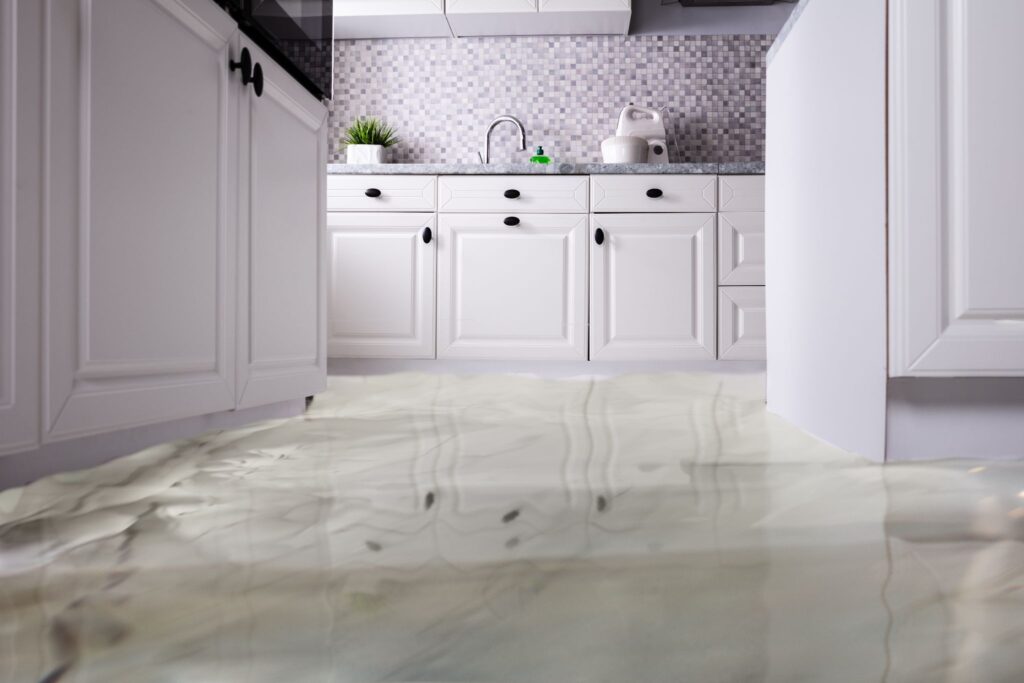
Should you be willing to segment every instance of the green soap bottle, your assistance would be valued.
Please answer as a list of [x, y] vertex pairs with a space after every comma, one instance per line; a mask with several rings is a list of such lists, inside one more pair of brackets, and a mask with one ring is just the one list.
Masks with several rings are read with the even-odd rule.
[[542, 146], [538, 146], [535, 151], [535, 155], [530, 158], [530, 163], [545, 164], [550, 164], [551, 162], [550, 157], [546, 156]]

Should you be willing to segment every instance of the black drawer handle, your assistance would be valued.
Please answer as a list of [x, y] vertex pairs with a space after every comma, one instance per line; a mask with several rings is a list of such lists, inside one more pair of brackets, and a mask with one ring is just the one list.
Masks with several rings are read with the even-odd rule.
[[513, 227], [520, 224], [520, 218], [512, 216], [505, 218], [503, 222], [507, 226]]
[[646, 195], [650, 198], [655, 199], [659, 198], [663, 196], [663, 192], [661, 189], [654, 188], [647, 190]]
[[429, 244], [432, 240], [432, 231], [430, 227], [425, 227], [423, 231], [422, 237], [425, 244]]
[[376, 188], [370, 188], [365, 191], [365, 196], [372, 198], [378, 198], [383, 194], [380, 190]]
[[595, 241], [597, 245], [602, 245], [605, 240], [605, 235], [602, 229], [598, 228], [595, 232], [594, 237], [595, 237]]
[[509, 189], [504, 192], [504, 197], [510, 199], [516, 199], [521, 196], [519, 191], [515, 189]]

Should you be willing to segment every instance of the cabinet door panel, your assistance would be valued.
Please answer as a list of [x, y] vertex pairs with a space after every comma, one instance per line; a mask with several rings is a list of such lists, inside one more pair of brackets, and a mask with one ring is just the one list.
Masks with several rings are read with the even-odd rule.
[[719, 288], [719, 358], [723, 360], [765, 360], [766, 356], [765, 288], [757, 286], [731, 286]]
[[41, 3], [10, 0], [0, 0], [0, 454], [28, 449], [37, 445], [39, 434], [38, 410], [39, 404], [39, 243], [40, 201], [26, 201], [40, 192], [41, 118], [39, 109], [42, 78], [41, 39]]
[[523, 214], [517, 226], [506, 226], [501, 215], [477, 214], [440, 215], [438, 294], [438, 358], [549, 359], [586, 359], [586, 215]]
[[593, 234], [599, 229], [604, 233], [603, 245], [591, 236], [591, 297], [590, 360], [686, 360], [715, 358], [715, 319], [714, 214], [610, 214], [593, 216]]
[[330, 248], [329, 326], [328, 351], [332, 357], [409, 358], [434, 358], [435, 345], [435, 240], [424, 242], [425, 230], [435, 231], [435, 214], [349, 214], [331, 213], [328, 217]]
[[446, 9], [448, 14], [508, 13], [536, 12], [538, 8], [538, 0], [447, 0]]
[[891, 31], [890, 184], [890, 374], [894, 376], [1024, 376], [1024, 270], [1020, 266], [1024, 245], [1024, 230], [1020, 230], [1019, 159], [1024, 153], [1024, 135], [1014, 113], [1024, 106], [1024, 90], [1009, 86], [1024, 65], [1017, 41], [1024, 28], [1024, 5], [1014, 0], [921, 2], [896, 0], [890, 4]]
[[326, 210], [326, 107], [302, 89], [283, 69], [252, 44], [243, 39], [242, 46], [247, 46], [265, 73], [264, 93], [259, 98], [247, 87], [241, 109], [242, 160], [240, 220], [238, 386], [238, 406], [244, 407], [303, 397], [322, 391], [326, 384], [326, 302], [325, 232]]
[[49, 375], [44, 404], [45, 438], [60, 438], [232, 408], [234, 386], [232, 291], [234, 235], [231, 205], [234, 149], [232, 116], [239, 87], [227, 70], [230, 43], [236, 31], [235, 23], [214, 4], [201, 0], [85, 0], [79, 3], [52, 3], [50, 14], [52, 75], [45, 105], [52, 111], [48, 184], [52, 192], [43, 267], [48, 281], [46, 347]]
[[719, 267], [719, 285], [765, 285], [765, 255], [764, 232], [765, 216], [762, 212], [719, 213], [718, 239]]

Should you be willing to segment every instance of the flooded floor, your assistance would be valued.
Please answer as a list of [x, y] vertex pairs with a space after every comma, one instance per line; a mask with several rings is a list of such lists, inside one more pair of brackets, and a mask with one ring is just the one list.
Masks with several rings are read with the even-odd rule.
[[764, 411], [762, 376], [648, 375], [597, 381], [495, 376], [406, 375], [335, 379], [306, 415], [157, 447], [91, 470], [56, 476], [0, 494], [0, 682], [247, 683], [481, 682], [610, 683], [894, 681], [1024, 681], [1024, 463], [938, 463], [878, 467], [821, 444]]

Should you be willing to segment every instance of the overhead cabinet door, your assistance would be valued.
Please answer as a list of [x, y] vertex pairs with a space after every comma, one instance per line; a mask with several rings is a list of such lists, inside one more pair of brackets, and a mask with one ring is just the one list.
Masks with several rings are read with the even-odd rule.
[[713, 360], [716, 356], [716, 285], [714, 269], [715, 214], [608, 214], [593, 216], [590, 240], [591, 265], [590, 320], [590, 360]]
[[325, 222], [326, 218], [325, 184], [327, 108], [305, 91], [287, 73], [251, 42], [242, 38], [241, 47], [249, 50], [264, 74], [262, 95], [252, 85], [243, 90], [239, 130], [241, 135], [240, 220], [238, 311], [238, 405], [245, 407], [297, 398], [321, 392], [326, 384]]
[[44, 438], [53, 439], [234, 408], [233, 329], [234, 233], [235, 109], [241, 85], [228, 68], [230, 48], [237, 28], [227, 14], [209, 0], [85, 0], [48, 4], [50, 76], [48, 82], [50, 198], [43, 268], [47, 279], [45, 352], [49, 359], [44, 402]]
[[438, 250], [438, 358], [459, 358], [586, 360], [586, 215], [552, 214], [524, 214], [516, 217], [497, 214], [441, 214]]

